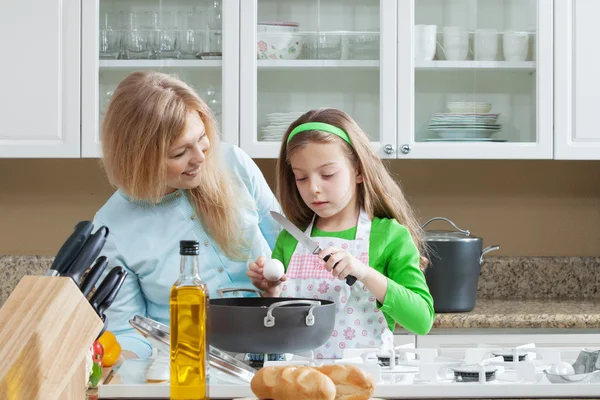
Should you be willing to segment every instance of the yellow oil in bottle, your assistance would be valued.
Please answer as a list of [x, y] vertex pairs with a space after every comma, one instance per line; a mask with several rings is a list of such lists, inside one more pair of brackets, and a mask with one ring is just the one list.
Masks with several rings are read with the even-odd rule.
[[170, 361], [170, 398], [174, 400], [209, 400], [208, 371], [208, 350], [207, 327], [209, 296], [207, 287], [198, 277], [197, 255], [183, 254], [184, 250], [182, 246], [181, 276], [171, 289], [170, 298], [170, 344], [171, 348]]

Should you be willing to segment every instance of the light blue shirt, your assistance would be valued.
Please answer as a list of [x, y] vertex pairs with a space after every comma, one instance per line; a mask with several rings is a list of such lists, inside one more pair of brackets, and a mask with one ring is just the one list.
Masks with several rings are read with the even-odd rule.
[[[280, 211], [280, 207], [262, 174], [252, 159], [239, 148], [222, 142], [220, 147], [224, 168], [230, 168], [242, 197], [238, 200], [245, 238], [253, 242], [246, 261], [236, 261], [229, 259], [209, 236], [195, 214], [192, 204], [188, 200], [186, 190], [178, 190], [163, 197], [158, 204], [131, 200], [118, 190], [97, 213], [93, 222], [96, 229], [103, 225], [109, 228], [109, 236], [101, 254], [107, 256], [109, 263], [103, 278], [113, 266], [122, 266], [127, 270], [128, 275], [115, 300], [105, 314], [108, 318], [108, 329], [114, 333], [123, 349], [132, 351], [142, 358], [149, 357], [152, 352], [150, 343], [128, 323], [136, 315], [147, 316], [169, 326], [169, 297], [170, 291], [180, 272], [179, 240], [198, 240], [200, 245], [199, 265], [201, 277], [209, 289], [211, 298], [217, 298], [216, 289], [233, 288], [254, 288], [246, 274], [247, 264], [261, 255], [270, 256], [281, 227], [269, 214], [270, 210]], [[241, 296], [243, 292], [230, 294]]]

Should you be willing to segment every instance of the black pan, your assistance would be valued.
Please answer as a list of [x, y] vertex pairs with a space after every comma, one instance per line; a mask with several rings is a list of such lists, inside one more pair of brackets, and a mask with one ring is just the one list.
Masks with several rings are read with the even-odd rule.
[[[239, 297], [237, 298], [228, 298], [210, 299], [208, 329], [210, 345], [224, 351], [240, 353], [288, 353], [312, 350], [325, 344], [333, 332], [335, 320], [335, 303], [330, 300], [299, 298]], [[261, 292], [251, 289], [223, 289], [217, 291], [221, 297], [226, 292], [240, 291]]]

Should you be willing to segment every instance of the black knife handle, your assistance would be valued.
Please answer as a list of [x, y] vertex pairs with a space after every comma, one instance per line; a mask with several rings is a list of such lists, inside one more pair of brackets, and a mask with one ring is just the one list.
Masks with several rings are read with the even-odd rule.
[[122, 267], [116, 266], [110, 270], [103, 280], [98, 286], [96, 290], [92, 296], [89, 301], [91, 305], [100, 317], [103, 313], [98, 313], [98, 309], [101, 304], [107, 299], [113, 288], [118, 282], [122, 274], [127, 272]]
[[83, 296], [87, 297], [95, 285], [105, 269], [108, 264], [108, 260], [106, 256], [100, 256], [96, 261], [92, 267], [81, 285], [81, 289]]
[[95, 233], [91, 235], [78, 255], [64, 275], [70, 276], [79, 287], [81, 277], [85, 271], [89, 268], [96, 259], [104, 246], [109, 233], [107, 226], [101, 226]]
[[112, 286], [110, 291], [103, 301], [99, 304], [97, 310], [99, 314], [103, 314], [112, 304], [118, 293], [126, 278], [128, 274], [127, 274], [126, 270], [121, 267], [116, 267], [120, 269], [120, 274], [119, 274], [115, 284]]
[[[345, 279], [347, 284], [350, 286], [351, 286], [356, 282], [357, 278], [351, 275], [348, 275]], [[328, 261], [331, 256], [331, 254], [327, 254], [323, 259], [326, 263]], [[333, 268], [335, 268], [339, 262], [338, 260], [338, 263], [335, 264]]]
[[93, 224], [89, 221], [81, 221], [75, 225], [73, 233], [69, 237], [64, 243], [58, 252], [54, 260], [50, 269], [57, 271], [59, 275], [65, 272], [76, 258], [84, 244], [93, 230]]

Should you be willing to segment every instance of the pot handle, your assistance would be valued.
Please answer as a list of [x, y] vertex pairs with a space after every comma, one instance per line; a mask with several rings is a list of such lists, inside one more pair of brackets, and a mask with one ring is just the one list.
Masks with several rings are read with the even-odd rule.
[[275, 324], [275, 319], [272, 314], [274, 309], [280, 307], [288, 305], [311, 305], [306, 318], [306, 325], [310, 326], [314, 325], [315, 319], [313, 313], [315, 307], [321, 305], [321, 301], [303, 300], [291, 300], [287, 301], [283, 301], [274, 303], [270, 305], [267, 311], [267, 315], [264, 319], [264, 327], [273, 327]]
[[499, 250], [501, 246], [497, 245], [492, 245], [487, 247], [482, 251], [482, 253], [480, 257], [480, 265], [484, 264], [483, 263], [483, 256], [487, 253], [493, 251]]
[[453, 226], [456, 230], [466, 235], [466, 236], [470, 236], [470, 231], [468, 230], [464, 230], [457, 227], [455, 223], [448, 219], [443, 217], [435, 217], [430, 219], [427, 222], [421, 226], [422, 229], [426, 227], [427, 225], [433, 221], [438, 220], [442, 220], [447, 222]]
[[262, 293], [258, 290], [257, 289], [241, 288], [227, 288], [225, 289], [217, 289], [217, 291], [216, 291], [220, 298], [224, 298], [224, 294], [226, 293], [233, 292], [251, 292], [257, 294], [258, 297], [262, 297]]

